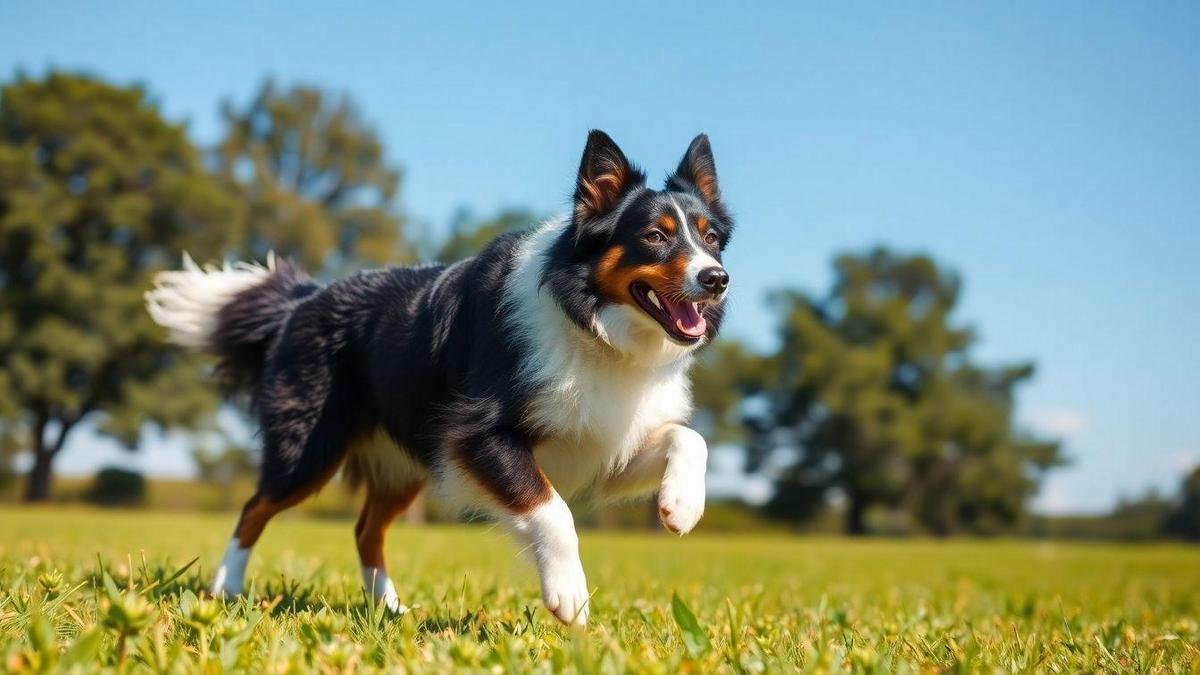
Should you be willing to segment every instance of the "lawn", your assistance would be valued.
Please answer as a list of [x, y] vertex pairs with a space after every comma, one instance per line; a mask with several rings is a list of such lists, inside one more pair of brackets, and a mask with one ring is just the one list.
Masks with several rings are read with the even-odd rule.
[[919, 541], [812, 539], [767, 535], [695, 535], [682, 538], [644, 534], [582, 533], [583, 556], [592, 588], [592, 624], [580, 634], [561, 628], [540, 607], [535, 576], [501, 535], [484, 527], [394, 527], [387, 548], [393, 577], [411, 611], [398, 619], [369, 610], [361, 594], [349, 522], [284, 517], [268, 528], [249, 570], [255, 584], [248, 598], [224, 605], [197, 598], [230, 533], [231, 517], [194, 514], [3, 508], [0, 519], [0, 669], [33, 671], [43, 667], [142, 670], [281, 672], [287, 670], [444, 672], [449, 670], [630, 672], [727, 671], [1040, 671], [1200, 672], [1200, 549], [1175, 546], [1088, 545], [1017, 541]]

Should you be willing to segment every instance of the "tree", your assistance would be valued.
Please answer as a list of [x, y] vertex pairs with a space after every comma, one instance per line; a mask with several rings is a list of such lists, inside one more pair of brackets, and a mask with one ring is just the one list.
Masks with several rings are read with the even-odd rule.
[[1194, 540], [1200, 540], [1200, 466], [1196, 466], [1182, 481], [1180, 498], [1178, 504], [1167, 518], [1165, 528], [1168, 533], [1174, 536]]
[[193, 424], [205, 418], [216, 402], [215, 392], [196, 374], [197, 361], [167, 346], [144, 310], [143, 295], [155, 270], [178, 264], [179, 251], [190, 250], [201, 256], [218, 256], [226, 242], [236, 238], [239, 225], [237, 201], [206, 172], [182, 125], [165, 122], [143, 89], [114, 87], [89, 78], [53, 72], [41, 81], [21, 77], [0, 91], [0, 364], [0, 445], [22, 443], [34, 456], [24, 496], [30, 502], [49, 498], [53, 462], [72, 431], [87, 419], [133, 448], [146, 421], [162, 425]]
[[403, 236], [404, 223], [395, 206], [401, 171], [386, 164], [381, 141], [346, 97], [336, 100], [316, 88], [299, 86], [281, 92], [268, 80], [250, 104], [240, 109], [227, 102], [222, 109], [227, 131], [214, 154], [223, 179], [241, 191], [247, 211], [246, 255], [262, 261], [270, 251], [296, 258], [312, 272], [329, 275], [367, 263], [412, 262], [416, 255]]
[[979, 534], [994, 534], [1008, 529], [1023, 517], [1026, 502], [1036, 494], [1040, 474], [1063, 463], [1057, 443], [1034, 438], [1013, 427], [1015, 388], [1032, 377], [1033, 369], [1029, 364], [988, 370], [965, 363], [950, 367], [927, 384], [913, 410], [925, 439], [913, 460], [913, 482], [908, 487], [908, 499], [917, 521], [934, 533], [943, 536], [964, 530]]
[[1012, 415], [1013, 388], [1033, 373], [1028, 365], [988, 371], [969, 362], [973, 333], [949, 320], [960, 294], [960, 281], [924, 256], [898, 256], [880, 248], [863, 256], [844, 255], [836, 259], [833, 291], [821, 299], [790, 291], [775, 298], [784, 316], [776, 374], [769, 390], [770, 408], [755, 433], [759, 441], [751, 444], [751, 460], [780, 447], [796, 449], [796, 461], [778, 477], [775, 498], [766, 506], [771, 515], [793, 519], [807, 517], [833, 489], [845, 496], [847, 533], [866, 533], [866, 514], [872, 506], [902, 508], [934, 533], [946, 534], [964, 527], [987, 531], [1014, 523], [1043, 471], [1061, 462], [1057, 445], [1028, 438], [1013, 428]]
[[698, 358], [692, 370], [692, 388], [698, 428], [711, 443], [747, 443], [754, 439], [753, 427], [749, 422], [754, 416], [752, 411], [745, 410], [761, 397], [771, 381], [771, 374], [776, 371], [777, 357], [758, 354], [742, 343], [732, 339], [722, 339], [704, 350]]

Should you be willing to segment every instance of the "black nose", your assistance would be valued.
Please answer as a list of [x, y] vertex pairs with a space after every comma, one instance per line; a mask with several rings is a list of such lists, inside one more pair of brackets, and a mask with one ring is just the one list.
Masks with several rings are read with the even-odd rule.
[[700, 271], [698, 275], [698, 280], [705, 289], [714, 294], [722, 293], [728, 286], [730, 278], [727, 272], [721, 267], [709, 267]]

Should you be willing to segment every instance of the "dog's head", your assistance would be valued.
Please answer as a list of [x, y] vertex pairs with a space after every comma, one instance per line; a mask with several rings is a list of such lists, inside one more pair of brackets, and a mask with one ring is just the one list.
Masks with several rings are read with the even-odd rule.
[[733, 231], [733, 222], [721, 199], [711, 147], [705, 134], [695, 137], [662, 191], [647, 188], [644, 175], [606, 133], [597, 130], [590, 132], [578, 172], [570, 230], [563, 236], [548, 262], [546, 279], [568, 315], [623, 352], [684, 352], [711, 340], [718, 330], [730, 278], [720, 259]]

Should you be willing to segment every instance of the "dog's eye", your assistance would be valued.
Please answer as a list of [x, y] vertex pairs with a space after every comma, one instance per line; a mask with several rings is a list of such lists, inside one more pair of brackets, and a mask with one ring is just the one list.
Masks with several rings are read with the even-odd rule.
[[652, 230], [644, 235], [644, 240], [652, 244], [661, 244], [666, 242], [666, 238], [664, 234], [657, 230]]
[[711, 246], [715, 246], [718, 242], [719, 238], [716, 233], [710, 231], [705, 234], [704, 239], [705, 243]]

